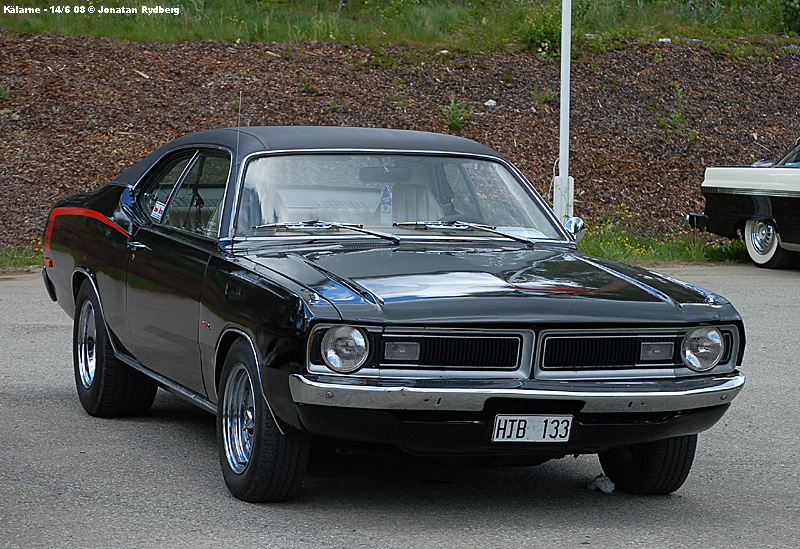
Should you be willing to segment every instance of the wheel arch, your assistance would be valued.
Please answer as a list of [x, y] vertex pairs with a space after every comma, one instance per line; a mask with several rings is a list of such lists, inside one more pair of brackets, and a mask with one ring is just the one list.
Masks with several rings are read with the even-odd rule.
[[258, 364], [258, 359], [252, 339], [246, 332], [238, 328], [227, 328], [221, 335], [218, 342], [215, 353], [214, 376], [214, 385], [216, 393], [219, 394], [219, 386], [224, 365], [225, 360], [233, 344], [240, 338], [246, 340], [251, 346], [253, 350], [257, 366]]
[[221, 376], [227, 356], [234, 344], [240, 339], [246, 342], [252, 353], [259, 379], [260, 395], [266, 405], [269, 412], [276, 424], [281, 435], [285, 434], [281, 425], [277, 418], [269, 401], [266, 395], [259, 357], [253, 338], [246, 332], [242, 329], [237, 327], [229, 327], [224, 331], [220, 337], [215, 354], [214, 382], [217, 395], [221, 393], [220, 388]]
[[[84, 268], [78, 267], [73, 271], [71, 283], [72, 291], [72, 301], [74, 306], [77, 300], [78, 293], [84, 281], [88, 280], [91, 284], [99, 302], [100, 300], [100, 296], [94, 276], [90, 271]], [[102, 309], [102, 302], [101, 307]]]
[[770, 223], [775, 229], [777, 235], [779, 230], [779, 225], [777, 221], [774, 217], [767, 215], [760, 215], [756, 213], [739, 216], [734, 223], [734, 226], [739, 238], [743, 240], [746, 226], [749, 221], [762, 221]]
[[72, 293], [73, 317], [77, 314], [76, 307], [78, 294], [83, 283], [88, 280], [97, 299], [104, 326], [105, 333], [109, 338], [111, 346], [115, 353], [126, 352], [123, 344], [121, 343], [113, 329], [109, 326], [105, 312], [103, 301], [99, 290], [97, 281], [94, 273], [83, 267], [77, 267], [73, 272], [71, 281]]
[[777, 230], [780, 226], [776, 218], [770, 215], [760, 215], [755, 213], [744, 217], [746, 218], [741, 222], [743, 225], [746, 221], [751, 220], [770, 222]]

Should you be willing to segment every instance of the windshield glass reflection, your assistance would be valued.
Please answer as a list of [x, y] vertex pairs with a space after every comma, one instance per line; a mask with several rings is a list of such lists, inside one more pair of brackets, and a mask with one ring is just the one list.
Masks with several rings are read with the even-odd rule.
[[[456, 230], [451, 222], [479, 224], [525, 239], [564, 239], [540, 204], [513, 174], [500, 163], [465, 157], [431, 155], [329, 154], [305, 154], [254, 158], [247, 166], [236, 221], [236, 236], [274, 236], [288, 231], [310, 233], [344, 229], [343, 224], [394, 234], [411, 232], [420, 228], [433, 233]], [[432, 222], [450, 222], [451, 226], [436, 224]]]

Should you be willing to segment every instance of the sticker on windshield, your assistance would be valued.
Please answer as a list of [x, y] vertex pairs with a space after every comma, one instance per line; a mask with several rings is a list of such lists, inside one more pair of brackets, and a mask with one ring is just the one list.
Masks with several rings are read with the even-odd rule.
[[151, 215], [155, 220], [160, 222], [163, 216], [166, 205], [164, 203], [157, 201], [152, 210]]
[[392, 200], [391, 193], [387, 185], [384, 185], [384, 187], [381, 198], [380, 207], [380, 221], [381, 225], [392, 225]]

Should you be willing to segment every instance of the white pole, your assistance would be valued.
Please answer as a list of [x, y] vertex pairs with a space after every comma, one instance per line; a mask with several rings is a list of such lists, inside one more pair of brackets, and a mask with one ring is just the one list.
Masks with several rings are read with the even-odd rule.
[[569, 175], [569, 125], [570, 103], [570, 69], [571, 47], [571, 0], [562, 0], [561, 60], [560, 122], [559, 161], [559, 174], [554, 184], [554, 193], [553, 200], [555, 214], [562, 223], [573, 216], [574, 181]]

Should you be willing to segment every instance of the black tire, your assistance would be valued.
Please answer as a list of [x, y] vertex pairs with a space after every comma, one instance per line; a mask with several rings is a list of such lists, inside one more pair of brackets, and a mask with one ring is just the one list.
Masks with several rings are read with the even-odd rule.
[[145, 375], [122, 363], [115, 358], [102, 313], [98, 298], [91, 283], [87, 280], [82, 283], [77, 295], [73, 331], [73, 356], [75, 380], [80, 403], [91, 416], [104, 417], [139, 415], [148, 411], [154, 400], [158, 388]]
[[615, 487], [627, 493], [643, 495], [664, 495], [674, 492], [682, 486], [690, 471], [696, 450], [697, 438], [695, 434], [613, 449], [599, 454], [600, 463], [605, 474], [615, 483]]
[[233, 344], [226, 358], [220, 380], [217, 420], [217, 434], [219, 458], [225, 482], [231, 493], [240, 500], [251, 502], [282, 502], [296, 495], [300, 488], [309, 459], [310, 445], [308, 438], [296, 433], [281, 433], [264, 398], [252, 348], [247, 340], [241, 339]]
[[745, 223], [744, 238], [749, 257], [757, 267], [779, 269], [785, 267], [794, 254], [782, 248], [779, 243], [777, 229], [769, 220], [756, 220], [750, 219]]

